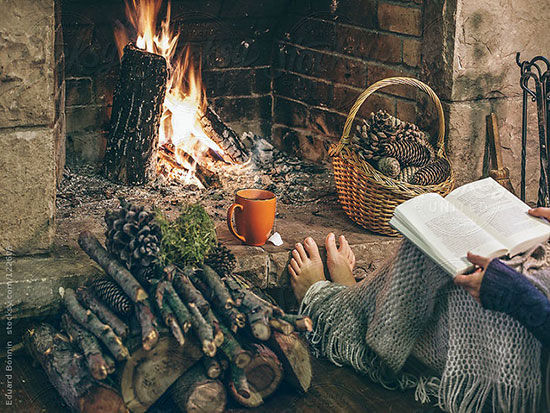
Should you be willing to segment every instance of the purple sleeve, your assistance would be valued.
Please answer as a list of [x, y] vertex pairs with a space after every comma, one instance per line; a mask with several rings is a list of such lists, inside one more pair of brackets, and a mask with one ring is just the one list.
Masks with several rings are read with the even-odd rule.
[[547, 297], [534, 286], [521, 274], [504, 264], [499, 259], [493, 259], [487, 268], [480, 289], [480, 301], [484, 308], [505, 313], [516, 319], [528, 329], [545, 346], [550, 346], [550, 303]]

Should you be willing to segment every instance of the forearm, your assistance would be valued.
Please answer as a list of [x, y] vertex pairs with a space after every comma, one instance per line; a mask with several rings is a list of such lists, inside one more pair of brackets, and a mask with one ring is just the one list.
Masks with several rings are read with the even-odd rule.
[[488, 267], [483, 278], [480, 290], [480, 301], [484, 308], [505, 313], [516, 319], [530, 331], [545, 346], [550, 346], [550, 303], [547, 297], [535, 287], [522, 275], [495, 258]]

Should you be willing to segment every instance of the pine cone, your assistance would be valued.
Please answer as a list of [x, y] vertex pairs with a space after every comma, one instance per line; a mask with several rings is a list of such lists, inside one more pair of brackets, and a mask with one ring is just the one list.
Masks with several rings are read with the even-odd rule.
[[396, 179], [403, 182], [410, 183], [414, 175], [420, 168], [415, 166], [410, 166], [408, 167], [402, 168], [400, 173]]
[[227, 247], [225, 247], [222, 243], [218, 243], [217, 247], [213, 247], [208, 255], [205, 259], [205, 264], [211, 267], [220, 277], [224, 277], [228, 275], [232, 274], [236, 267], [236, 258]]
[[106, 305], [120, 315], [126, 318], [130, 315], [133, 307], [131, 302], [127, 295], [123, 291], [114, 281], [106, 278], [95, 279], [91, 284], [93, 290], [99, 299], [103, 301]]
[[378, 170], [385, 175], [392, 178], [396, 178], [400, 174], [401, 170], [399, 162], [397, 159], [389, 157], [382, 157], [378, 162]]
[[451, 170], [449, 162], [444, 158], [439, 158], [434, 161], [428, 164], [421, 168], [416, 172], [412, 178], [410, 183], [416, 185], [435, 185], [440, 183], [446, 180], [450, 174], [450, 170]]
[[140, 282], [146, 284], [158, 276], [157, 260], [161, 238], [160, 227], [153, 222], [154, 214], [145, 210], [143, 206], [137, 206], [121, 199], [121, 208], [116, 211], [108, 211], [105, 215], [105, 221], [107, 225], [106, 238], [106, 249], [123, 263]]
[[402, 166], [422, 166], [426, 164], [430, 161], [430, 152], [424, 145], [412, 140], [404, 140], [384, 145], [382, 149], [383, 155], [395, 158], [399, 161]]

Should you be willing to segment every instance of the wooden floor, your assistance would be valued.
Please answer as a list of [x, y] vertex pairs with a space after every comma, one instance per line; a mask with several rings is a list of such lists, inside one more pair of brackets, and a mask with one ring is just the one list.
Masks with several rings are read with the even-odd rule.
[[[314, 374], [312, 387], [307, 394], [301, 395], [283, 385], [273, 397], [267, 400], [265, 405], [256, 409], [241, 409], [229, 402], [228, 412], [268, 413], [285, 412], [315, 413], [326, 412], [334, 413], [345, 412], [398, 413], [413, 412], [441, 412], [436, 408], [415, 403], [412, 392], [406, 393], [394, 392], [386, 390], [347, 368], [339, 368], [324, 360], [314, 360]], [[67, 412], [55, 390], [49, 383], [41, 367], [34, 367], [25, 352], [19, 351], [13, 357], [14, 366], [12, 384], [13, 406], [5, 406], [5, 396], [8, 388], [5, 375], [0, 374], [0, 387], [3, 394], [0, 403], [0, 412], [18, 412], [33, 413], [37, 412], [56, 413]], [[169, 413], [174, 411], [168, 401], [154, 406], [153, 413]]]

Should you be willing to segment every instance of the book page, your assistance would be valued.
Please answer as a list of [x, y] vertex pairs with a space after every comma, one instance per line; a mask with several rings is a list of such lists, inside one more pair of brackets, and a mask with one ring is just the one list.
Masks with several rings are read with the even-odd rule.
[[463, 212], [479, 225], [505, 245], [510, 256], [524, 251], [537, 244], [546, 240], [550, 235], [550, 225], [545, 221], [530, 216], [527, 212], [530, 207], [504, 188], [491, 178], [487, 178], [463, 186], [454, 190], [445, 198]]
[[416, 197], [398, 206], [395, 210], [394, 216], [409, 233], [413, 233], [416, 238], [421, 240], [438, 257], [431, 257], [438, 261], [447, 263], [443, 266], [455, 275], [464, 272], [473, 266], [466, 260], [466, 254], [470, 251], [476, 254], [488, 257], [495, 257], [506, 253], [506, 247], [454, 206], [439, 195], [434, 193], [430, 193]]

